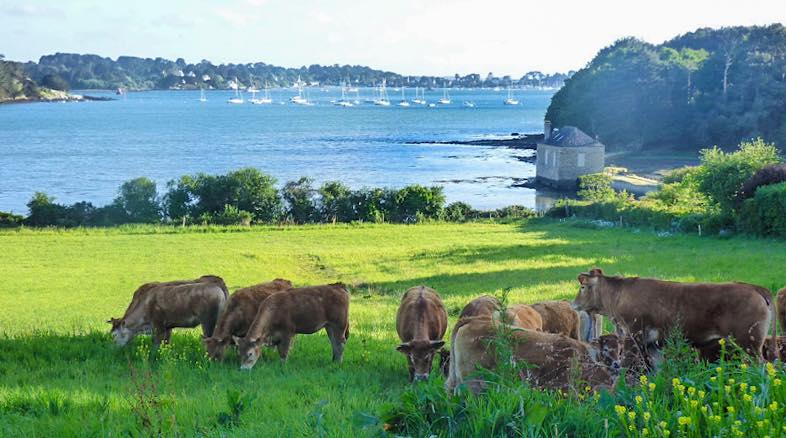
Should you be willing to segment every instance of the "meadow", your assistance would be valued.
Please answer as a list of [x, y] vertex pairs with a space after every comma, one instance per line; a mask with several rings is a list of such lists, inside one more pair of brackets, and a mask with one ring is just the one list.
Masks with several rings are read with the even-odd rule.
[[[509, 292], [509, 302], [532, 302], [548, 299], [573, 299], [577, 290], [576, 275], [596, 265], [613, 274], [649, 276], [684, 281], [746, 281], [776, 289], [786, 284], [786, 242], [736, 237], [723, 239], [591, 226], [586, 223], [531, 220], [526, 222], [398, 225], [338, 225], [171, 228], [154, 226], [63, 230], [18, 229], [0, 232], [0, 436], [376, 436], [385, 432], [374, 419], [387, 403], [396, 403], [409, 386], [404, 356], [396, 352], [395, 314], [400, 296], [410, 286], [425, 284], [441, 292], [453, 323], [462, 306], [476, 295]], [[342, 365], [330, 363], [330, 346], [324, 333], [297, 337], [287, 364], [280, 363], [274, 350], [269, 350], [251, 372], [240, 371], [233, 353], [222, 364], [207, 361], [197, 330], [175, 330], [171, 343], [152, 356], [149, 336], [140, 336], [123, 350], [112, 343], [105, 320], [122, 315], [136, 286], [146, 281], [191, 278], [204, 274], [221, 275], [232, 289], [283, 276], [299, 286], [340, 281], [351, 285], [350, 336]], [[431, 385], [438, 385], [442, 378], [433, 375]]]

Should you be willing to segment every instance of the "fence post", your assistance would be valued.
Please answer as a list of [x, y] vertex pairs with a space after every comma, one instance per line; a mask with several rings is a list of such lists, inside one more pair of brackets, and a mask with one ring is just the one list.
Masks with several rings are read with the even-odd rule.
[[698, 235], [701, 236], [702, 234], [701, 224], [698, 224]]

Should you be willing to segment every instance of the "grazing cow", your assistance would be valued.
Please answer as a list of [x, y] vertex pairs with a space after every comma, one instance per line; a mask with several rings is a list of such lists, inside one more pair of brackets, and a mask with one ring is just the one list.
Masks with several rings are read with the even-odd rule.
[[[510, 328], [509, 333], [513, 347], [513, 360], [527, 365], [521, 372], [521, 378], [535, 387], [555, 389], [565, 389], [576, 383], [572, 377], [577, 376], [580, 381], [595, 388], [613, 386], [613, 379], [606, 367], [598, 363], [599, 352], [590, 345], [565, 336], [527, 329], [514, 329]], [[498, 360], [494, 342], [503, 326], [492, 318], [482, 316], [460, 319], [454, 328], [452, 336], [450, 369], [445, 388], [450, 392], [456, 392], [460, 384], [465, 383], [469, 389], [476, 393], [482, 390], [485, 384], [479, 377], [470, 377], [478, 368], [495, 369]]]
[[228, 291], [223, 279], [217, 276], [207, 275], [194, 280], [148, 283], [141, 286], [135, 291], [131, 302], [122, 318], [112, 318], [108, 321], [112, 326], [111, 333], [118, 346], [124, 346], [139, 333], [152, 331], [154, 349], [162, 342], [169, 342], [172, 328], [191, 328], [201, 324], [204, 338], [212, 336], [216, 322], [227, 301]]
[[[777, 294], [776, 298], [777, 320], [780, 326], [780, 329], [782, 333], [786, 332], [786, 287], [783, 287]], [[775, 333], [772, 334], [775, 335]]]
[[580, 318], [578, 313], [572, 309], [571, 304], [566, 301], [544, 301], [544, 302], [533, 304], [531, 307], [541, 315], [543, 323], [543, 331], [550, 333], [559, 334], [581, 341], [580, 330]]
[[672, 329], [680, 329], [690, 344], [698, 349], [702, 358], [716, 360], [719, 353], [719, 340], [728, 337], [733, 337], [739, 345], [751, 354], [760, 356], [770, 320], [771, 295], [768, 290], [758, 286], [741, 283], [712, 284], [708, 283], [682, 283], [634, 277], [612, 277], [603, 275], [603, 271], [597, 268], [579, 275], [580, 290], [574, 304], [576, 309], [599, 313], [609, 317], [626, 333], [632, 335], [647, 353], [655, 352]]
[[292, 342], [296, 334], [312, 334], [324, 328], [331, 343], [333, 361], [340, 362], [343, 356], [344, 346], [349, 336], [348, 312], [350, 299], [349, 293], [342, 283], [335, 284], [291, 289], [285, 292], [273, 294], [262, 302], [253, 322], [244, 337], [233, 336], [241, 362], [241, 369], [251, 369], [259, 359], [261, 346], [277, 347], [281, 360], [286, 361]]
[[226, 348], [232, 341], [232, 336], [245, 336], [258, 311], [259, 307], [264, 300], [274, 293], [285, 291], [292, 288], [292, 284], [289, 280], [280, 279], [239, 289], [230, 296], [224, 312], [220, 315], [213, 336], [204, 340], [209, 357], [214, 360], [222, 359]]
[[507, 307], [507, 321], [512, 325], [521, 328], [542, 331], [543, 327], [543, 321], [541, 315], [529, 305], [523, 304], [513, 304]]
[[489, 295], [484, 295], [474, 299], [464, 306], [459, 316], [459, 319], [480, 316], [490, 316], [495, 312], [500, 310], [501, 305], [498, 299]]
[[401, 342], [395, 349], [407, 357], [410, 381], [427, 379], [432, 368], [434, 354], [444, 346], [443, 338], [447, 328], [447, 313], [440, 297], [434, 290], [425, 286], [419, 286], [409, 289], [403, 296], [397, 313], [396, 324], [396, 329]]

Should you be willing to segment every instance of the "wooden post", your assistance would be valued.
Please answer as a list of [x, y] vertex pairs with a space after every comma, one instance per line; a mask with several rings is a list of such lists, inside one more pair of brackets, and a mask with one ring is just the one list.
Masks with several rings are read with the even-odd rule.
[[701, 224], [698, 224], [698, 235], [701, 236], [702, 234]]

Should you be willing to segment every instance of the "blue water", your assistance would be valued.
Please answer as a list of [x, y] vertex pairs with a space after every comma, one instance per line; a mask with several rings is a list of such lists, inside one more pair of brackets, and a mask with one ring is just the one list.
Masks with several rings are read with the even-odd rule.
[[[327, 180], [341, 180], [353, 188], [376, 186], [398, 187], [415, 183], [444, 186], [449, 201], [462, 200], [478, 208], [495, 208], [514, 203], [536, 208], [546, 201], [531, 189], [510, 187], [514, 179], [534, 176], [534, 166], [515, 159], [532, 152], [502, 148], [455, 145], [412, 144], [407, 142], [476, 139], [542, 131], [542, 120], [553, 91], [518, 91], [519, 106], [503, 106], [506, 93], [489, 90], [451, 90], [452, 105], [431, 108], [414, 105], [408, 108], [396, 107], [401, 93], [389, 90], [392, 106], [384, 108], [367, 103], [349, 109], [329, 104], [339, 96], [336, 88], [326, 91], [311, 89], [308, 97], [317, 104], [309, 107], [278, 103], [294, 95], [293, 90], [272, 90], [273, 105], [231, 105], [226, 102], [232, 93], [226, 90], [206, 91], [208, 102], [199, 103], [199, 91], [154, 91], [130, 93], [116, 101], [100, 102], [0, 105], [0, 211], [26, 212], [25, 205], [35, 191], [44, 191], [63, 203], [86, 200], [100, 206], [114, 199], [121, 182], [143, 175], [154, 179], [163, 193], [167, 181], [182, 175], [200, 172], [220, 173], [252, 165], [276, 177], [280, 184], [304, 175], [314, 178], [317, 184]], [[426, 93], [427, 101], [436, 102], [442, 93], [436, 90]], [[461, 106], [464, 100], [475, 101], [475, 109]], [[372, 90], [362, 89], [361, 99], [371, 98]], [[116, 96], [112, 93], [90, 91], [83, 94]]]

